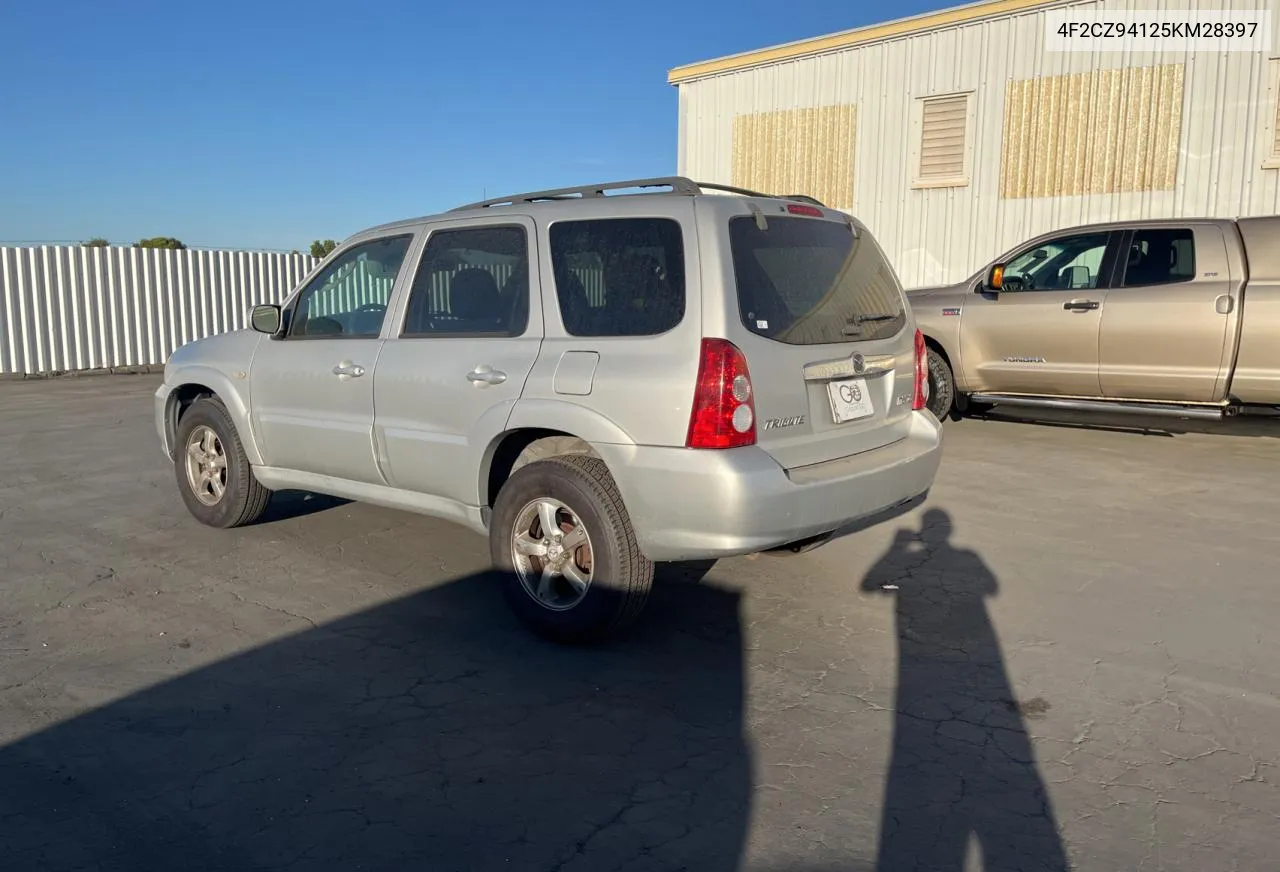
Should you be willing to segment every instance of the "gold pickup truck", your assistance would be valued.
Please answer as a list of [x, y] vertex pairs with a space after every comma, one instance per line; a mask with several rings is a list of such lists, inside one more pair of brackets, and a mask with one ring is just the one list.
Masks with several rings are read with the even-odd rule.
[[1001, 404], [1094, 411], [1122, 411], [1187, 418], [1216, 418], [1243, 413], [1280, 414], [1280, 216], [1231, 220], [1140, 221], [1091, 225], [1045, 234], [1011, 251], [958, 285], [913, 290], [907, 294], [928, 348], [930, 408], [940, 419]]

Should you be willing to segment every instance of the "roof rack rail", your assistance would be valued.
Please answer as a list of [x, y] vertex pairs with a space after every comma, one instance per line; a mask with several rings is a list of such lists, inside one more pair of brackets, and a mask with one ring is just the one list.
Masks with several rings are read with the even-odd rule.
[[511, 205], [541, 201], [591, 198], [604, 197], [606, 191], [636, 188], [665, 187], [671, 189], [669, 193], [688, 196], [702, 193], [703, 189], [716, 190], [753, 197], [793, 200], [823, 206], [821, 202], [805, 195], [773, 195], [721, 184], [695, 182], [682, 176], [670, 176], [612, 182], [522, 193], [484, 200], [459, 206], [449, 210], [453, 212], [503, 205]]
[[459, 211], [493, 206], [549, 200], [557, 200], [574, 198], [603, 197], [606, 191], [634, 188], [659, 187], [671, 187], [671, 193], [690, 195], [699, 193], [698, 186], [687, 178], [673, 176], [602, 183], [594, 185], [579, 186], [523, 193], [485, 200], [457, 207], [449, 211]]

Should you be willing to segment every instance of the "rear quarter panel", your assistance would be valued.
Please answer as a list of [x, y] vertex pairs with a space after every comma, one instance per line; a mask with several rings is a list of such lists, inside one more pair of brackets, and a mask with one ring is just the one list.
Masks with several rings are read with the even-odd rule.
[[1237, 401], [1250, 404], [1280, 404], [1280, 216], [1239, 220], [1238, 226], [1247, 261], [1248, 279], [1244, 289], [1239, 344], [1228, 394]]
[[[701, 268], [698, 236], [691, 197], [636, 196], [602, 198], [600, 205], [575, 202], [564, 207], [543, 206], [537, 214], [539, 249], [544, 253], [539, 264], [545, 330], [541, 350], [509, 425], [546, 426], [568, 431], [588, 442], [664, 446], [684, 445], [698, 367], [698, 352], [702, 333]], [[551, 255], [550, 229], [559, 221], [644, 217], [669, 219], [680, 223], [685, 263], [685, 310], [681, 322], [670, 331], [654, 336], [614, 337], [571, 336], [564, 327]], [[553, 426], [551, 410], [563, 416], [564, 426]], [[572, 432], [575, 421], [592, 432]], [[565, 369], [572, 369], [572, 379], [565, 379]]]

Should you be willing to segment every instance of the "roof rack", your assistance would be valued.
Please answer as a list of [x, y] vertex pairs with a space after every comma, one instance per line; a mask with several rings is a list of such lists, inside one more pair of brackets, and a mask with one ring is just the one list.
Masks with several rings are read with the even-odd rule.
[[450, 212], [542, 201], [592, 198], [603, 197], [606, 191], [639, 188], [665, 187], [672, 189], [667, 193], [688, 196], [700, 194], [704, 189], [721, 191], [747, 196], [791, 200], [824, 206], [820, 201], [805, 195], [773, 195], [736, 187], [712, 183], [699, 183], [682, 176], [670, 176], [612, 182], [515, 194], [471, 203], [453, 208]]

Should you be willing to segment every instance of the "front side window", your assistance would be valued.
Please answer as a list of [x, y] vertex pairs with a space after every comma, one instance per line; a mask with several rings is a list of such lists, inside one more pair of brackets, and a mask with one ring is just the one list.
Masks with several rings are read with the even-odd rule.
[[559, 222], [550, 228], [550, 245], [560, 311], [565, 328], [570, 335], [588, 337], [641, 336], [661, 334], [676, 327], [684, 317], [686, 297], [683, 240], [679, 223], [667, 218], [624, 218]]
[[293, 309], [287, 334], [289, 338], [376, 338], [380, 333], [390, 296], [412, 238], [411, 233], [358, 244], [341, 254], [307, 285], [300, 294]]
[[1195, 251], [1193, 230], [1187, 228], [1173, 229], [1155, 229], [1135, 231], [1130, 244], [1123, 283], [1124, 287], [1170, 284], [1191, 281], [1195, 276]]
[[770, 217], [762, 230], [753, 218], [737, 217], [730, 220], [730, 240], [740, 313], [745, 328], [758, 335], [791, 345], [812, 345], [875, 340], [894, 336], [906, 325], [906, 311], [900, 284], [884, 256], [869, 235], [855, 236], [852, 228], [843, 222], [794, 217]]
[[1106, 231], [1064, 237], [1041, 243], [1015, 256], [1005, 265], [1002, 284], [1004, 290], [1015, 291], [1093, 289], [1098, 287], [1102, 264], [1110, 234]]
[[519, 226], [488, 226], [433, 232], [429, 238], [411, 289], [402, 337], [485, 336], [520, 336], [526, 331], [529, 312], [529, 267], [527, 237], [524, 228]]

